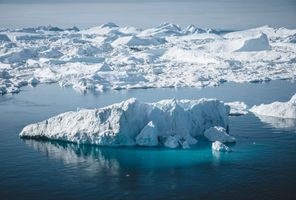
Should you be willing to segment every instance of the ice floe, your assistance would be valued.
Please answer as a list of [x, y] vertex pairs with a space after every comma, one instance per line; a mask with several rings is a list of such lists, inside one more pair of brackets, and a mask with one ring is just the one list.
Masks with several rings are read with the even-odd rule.
[[76, 28], [63, 29], [51, 26], [42, 26], [34, 28], [12, 29], [1, 29], [0, 34], [0, 71], [4, 65], [10, 77], [0, 77], [1, 94], [19, 91], [19, 88], [30, 83], [34, 79], [35, 84], [42, 83], [55, 82], [62, 86], [69, 86], [80, 91], [94, 90], [101, 91], [112, 89], [146, 88], [157, 87], [197, 87], [216, 86], [226, 81], [239, 82], [257, 82], [278, 79], [296, 79], [296, 45], [295, 41], [296, 29], [276, 28], [265, 26], [252, 29], [221, 34], [216, 31], [207, 31], [193, 25], [183, 28], [174, 24], [164, 23], [156, 27], [143, 30], [135, 27], [120, 27], [113, 23], [108, 23], [98, 26], [83, 30]]
[[296, 119], [296, 94], [293, 96], [292, 96], [290, 100], [286, 102], [275, 102], [268, 104], [262, 104], [257, 106], [255, 105], [249, 110], [257, 115], [260, 115], [273, 117], [284, 118], [289, 118]]
[[144, 146], [165, 146], [171, 148], [176, 148], [178, 147], [187, 148], [196, 143], [198, 137], [202, 137], [205, 131], [212, 137], [223, 142], [233, 142], [234, 138], [228, 135], [225, 131], [229, 125], [228, 119], [229, 109], [223, 102], [213, 99], [187, 100], [164, 100], [154, 103], [142, 103], [133, 98], [129, 100], [102, 108], [89, 110], [81, 109], [75, 112], [68, 112], [55, 116], [44, 121], [26, 126], [20, 133], [20, 137], [35, 138], [43, 138], [66, 141], [77, 143], [111, 146], [131, 146], [135, 145]]

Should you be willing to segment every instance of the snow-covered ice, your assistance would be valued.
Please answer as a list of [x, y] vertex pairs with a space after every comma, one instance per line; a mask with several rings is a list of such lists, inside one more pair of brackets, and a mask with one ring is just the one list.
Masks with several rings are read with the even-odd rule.
[[285, 102], [275, 102], [268, 104], [262, 104], [257, 106], [255, 105], [249, 110], [257, 115], [260, 115], [273, 117], [284, 118], [289, 118], [296, 119], [296, 94], [294, 94], [289, 101]]
[[48, 83], [55, 82], [62, 86], [70, 86], [79, 91], [93, 90], [102, 91], [110, 89], [147, 88], [154, 87], [202, 87], [218, 85], [226, 81], [241, 82], [257, 82], [278, 79], [296, 79], [296, 45], [295, 41], [296, 29], [276, 28], [265, 26], [257, 28], [223, 34], [213, 31], [207, 31], [190, 24], [186, 29], [174, 24], [166, 23], [144, 30], [133, 27], [119, 27], [113, 23], [108, 23], [97, 27], [81, 30], [76, 27], [64, 30], [58, 27], [44, 26], [33, 28], [13, 29], [15, 30], [4, 29], [0, 30], [0, 94], [19, 92], [19, 88], [28, 84]]
[[[48, 119], [44, 121], [26, 126], [20, 133], [20, 137], [37, 138], [43, 138], [66, 141], [77, 143], [81, 143], [110, 146], [131, 146], [135, 145], [146, 146], [154, 146], [159, 145], [171, 148], [178, 148], [176, 147], [188, 148], [197, 142], [197, 137], [202, 137], [205, 130], [210, 130], [210, 128], [218, 126], [222, 130], [228, 129], [229, 124], [228, 119], [229, 111], [229, 107], [224, 105], [221, 101], [213, 99], [187, 100], [164, 100], [154, 103], [142, 103], [133, 98], [129, 100], [102, 108], [89, 110], [85, 109], [81, 109], [78, 111], [66, 112]], [[217, 133], [219, 137], [221, 133]]]
[[220, 141], [216, 141], [212, 143], [212, 150], [215, 151], [226, 152], [230, 152], [231, 150], [230, 148], [221, 142]]
[[225, 128], [223, 127], [217, 126], [213, 126], [215, 127], [211, 127], [204, 132], [204, 136], [210, 141], [215, 142], [213, 141], [218, 141], [224, 143], [232, 143], [236, 141], [235, 138], [227, 133], [226, 132]]

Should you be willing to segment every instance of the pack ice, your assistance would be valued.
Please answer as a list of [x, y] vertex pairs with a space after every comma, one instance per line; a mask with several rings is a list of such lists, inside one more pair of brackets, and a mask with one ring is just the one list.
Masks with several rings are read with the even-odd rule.
[[55, 82], [62, 86], [69, 86], [79, 91], [95, 90], [100, 91], [111, 89], [118, 89], [164, 87], [202, 87], [218, 85], [226, 81], [241, 82], [257, 82], [278, 79], [294, 79], [296, 75], [296, 45], [295, 41], [296, 29], [276, 28], [265, 26], [248, 30], [238, 31], [222, 34], [218, 31], [204, 30], [191, 25], [186, 28], [182, 28], [176, 24], [164, 23], [156, 27], [143, 30], [135, 27], [119, 27], [112, 22], [80, 31], [77, 27], [66, 29], [48, 26], [18, 29], [0, 29], [0, 94], [19, 92], [21, 87], [29, 84], [48, 83]]
[[198, 137], [203, 137], [204, 133], [208, 133], [215, 141], [228, 142], [234, 142], [234, 138], [230, 136], [226, 133], [229, 125], [228, 118], [230, 108], [220, 101], [213, 99], [187, 100], [164, 100], [154, 103], [142, 103], [135, 99], [130, 99], [123, 102], [102, 108], [89, 110], [85, 109], [74, 112], [68, 112], [55, 116], [44, 121], [26, 126], [20, 133], [21, 137], [41, 139], [39, 138], [67, 141], [77, 143], [111, 146], [131, 146], [135, 145], [144, 146], [165, 146], [171, 148], [175, 148], [180, 147], [187, 148], [196, 143]]
[[281, 118], [296, 119], [296, 94], [294, 94], [289, 101], [285, 102], [274, 102], [270, 104], [262, 104], [257, 106], [255, 105], [249, 110], [257, 115], [267, 116]]

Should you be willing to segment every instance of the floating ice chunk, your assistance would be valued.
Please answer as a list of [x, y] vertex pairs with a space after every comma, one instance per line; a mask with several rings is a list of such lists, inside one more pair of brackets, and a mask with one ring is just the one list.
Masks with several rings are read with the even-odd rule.
[[261, 33], [261, 34], [253, 38], [251, 38], [243, 39], [241, 46], [237, 49], [234, 51], [238, 52], [255, 51], [259, 51], [270, 50], [269, 40], [268, 39], [267, 35], [263, 33]]
[[157, 146], [158, 144], [158, 133], [157, 129], [151, 120], [141, 131], [137, 136], [136, 139], [136, 144], [142, 146]]
[[11, 87], [7, 87], [7, 93], [19, 93], [20, 91], [20, 89], [19, 88], [14, 86], [9, 86]]
[[0, 84], [0, 94], [6, 94], [7, 93], [7, 89], [6, 85], [4, 85]]
[[231, 150], [229, 147], [219, 141], [216, 141], [212, 143], [212, 150], [215, 151], [226, 152], [230, 152]]
[[28, 83], [34, 86], [38, 84], [39, 84], [40, 81], [34, 77], [32, 79], [31, 77], [28, 81]]
[[208, 129], [204, 132], [204, 136], [210, 141], [215, 142], [213, 141], [218, 141], [224, 143], [226, 142], [229, 143], [235, 142], [235, 138], [226, 133], [226, 132], [225, 128], [221, 127], [215, 126]]
[[274, 102], [270, 104], [262, 104], [257, 106], [255, 105], [249, 110], [257, 115], [261, 115], [274, 117], [285, 118], [296, 118], [296, 94], [293, 95], [291, 99], [287, 102]]
[[244, 102], [237, 101], [233, 102], [228, 102], [224, 104], [230, 106], [230, 115], [236, 116], [243, 115], [247, 114], [248, 112], [247, 108], [248, 108], [246, 104]]
[[172, 148], [181, 146], [185, 148], [197, 142], [195, 137], [203, 135], [204, 130], [214, 126], [219, 126], [228, 127], [228, 110], [221, 101], [211, 99], [189, 100], [165, 100], [154, 103], [141, 103], [134, 99], [129, 100], [103, 108], [90, 110], [80, 110], [76, 112], [67, 112], [48, 119], [44, 121], [26, 126], [20, 134], [21, 137], [38, 138], [44, 138], [68, 141], [78, 143], [84, 143], [111, 146], [117, 146], [140, 145], [151, 146], [159, 144]]

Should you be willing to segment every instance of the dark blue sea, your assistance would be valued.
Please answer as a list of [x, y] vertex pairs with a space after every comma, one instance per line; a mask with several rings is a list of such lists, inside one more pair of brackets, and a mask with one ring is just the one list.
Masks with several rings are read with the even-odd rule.
[[203, 97], [217, 98], [226, 102], [231, 101], [243, 101], [250, 106], [262, 103], [269, 103], [275, 101], [287, 101], [296, 91], [296, 83], [287, 81], [273, 81], [266, 83], [245, 83], [241, 84], [233, 83], [226, 83], [221, 86], [201, 89], [192, 88], [174, 89], [143, 89], [81, 94], [70, 88], [61, 88], [55, 84], [49, 85], [40, 85], [35, 88], [26, 87], [18, 94], [0, 96], [0, 199], [133, 199], [137, 200], [154, 199], [240, 199], [261, 199], [275, 200], [282, 199], [289, 200], [296, 199], [296, 121], [273, 118], [259, 118], [251, 113], [241, 116], [230, 117], [230, 133], [236, 137], [237, 141], [232, 147], [233, 152], [227, 153], [213, 153], [211, 149], [211, 143], [202, 140], [194, 149], [136, 148], [137, 147], [112, 148], [48, 141], [41, 141], [22, 139], [18, 136], [23, 127], [30, 123], [38, 122], [65, 111], [75, 110], [79, 108], [97, 108], [134, 97], [142, 101], [151, 102], [166, 98], [189, 99], [197, 99]]

